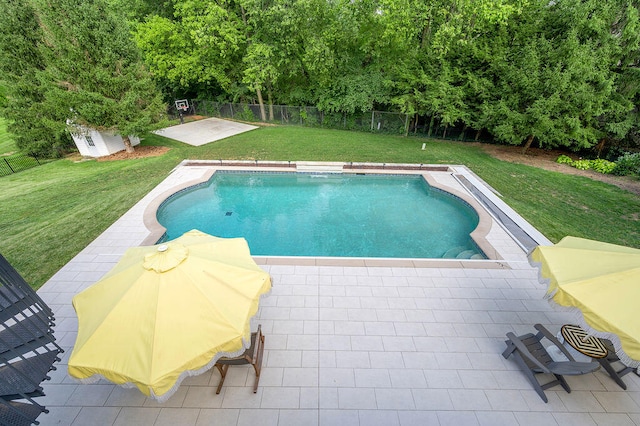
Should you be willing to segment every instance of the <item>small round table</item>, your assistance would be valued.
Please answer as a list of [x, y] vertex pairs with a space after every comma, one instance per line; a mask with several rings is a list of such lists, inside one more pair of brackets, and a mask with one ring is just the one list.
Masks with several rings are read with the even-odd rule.
[[586, 331], [581, 328], [580, 326], [567, 324], [561, 327], [561, 333], [564, 339], [572, 348], [585, 355], [595, 359], [599, 359], [606, 358], [608, 354], [608, 350], [599, 338], [588, 335]]

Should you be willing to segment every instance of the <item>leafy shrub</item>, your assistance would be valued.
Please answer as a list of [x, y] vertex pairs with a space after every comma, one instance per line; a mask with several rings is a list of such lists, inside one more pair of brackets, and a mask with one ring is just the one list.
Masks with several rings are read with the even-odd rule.
[[590, 169], [591, 165], [591, 160], [579, 159], [581, 160], [577, 160], [572, 163], [572, 166], [580, 170], [586, 170]]
[[640, 176], [640, 153], [625, 153], [624, 155], [618, 158], [616, 162], [616, 166], [611, 173], [622, 176], [626, 175], [631, 176]]
[[616, 168], [616, 163], [603, 159], [596, 159], [591, 161], [590, 167], [595, 171], [604, 174], [610, 174]]
[[557, 158], [556, 162], [560, 164], [565, 164], [572, 165], [573, 163], [573, 161], [569, 156], [565, 155], [561, 155]]
[[245, 105], [242, 110], [242, 111], [236, 114], [235, 118], [242, 121], [257, 121], [256, 117], [255, 117], [253, 112], [249, 107], [248, 105]]

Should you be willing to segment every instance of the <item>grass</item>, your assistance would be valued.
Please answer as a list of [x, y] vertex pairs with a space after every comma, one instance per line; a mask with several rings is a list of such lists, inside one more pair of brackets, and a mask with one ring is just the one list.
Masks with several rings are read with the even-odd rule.
[[6, 121], [4, 118], [0, 117], [0, 156], [12, 153], [16, 151], [16, 147], [13, 138], [11, 134], [7, 132]]
[[200, 147], [193, 147], [154, 135], [148, 136], [142, 145], [166, 145], [172, 149], [163, 156], [111, 162], [92, 161], [75, 163], [69, 160], [60, 160], [0, 179], [0, 206], [0, 251], [36, 289], [168, 175], [171, 169], [184, 159], [228, 159], [337, 161], [440, 164], [465, 164], [503, 195], [506, 202], [554, 242], [567, 235], [581, 236], [640, 248], [640, 198], [610, 185], [577, 176], [571, 176], [501, 161], [491, 157], [475, 144], [435, 141], [427, 141], [426, 150], [421, 150], [423, 139], [298, 127], [266, 127]]

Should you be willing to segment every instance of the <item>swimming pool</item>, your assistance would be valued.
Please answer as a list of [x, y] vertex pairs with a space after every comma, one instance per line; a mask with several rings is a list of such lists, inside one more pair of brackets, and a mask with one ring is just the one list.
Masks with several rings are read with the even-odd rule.
[[176, 193], [161, 204], [156, 215], [158, 222], [166, 228], [165, 240], [173, 239], [194, 228], [221, 237], [245, 237], [253, 255], [264, 256], [367, 257], [400, 258], [440, 258], [444, 257], [485, 258], [469, 235], [478, 225], [478, 216], [474, 209], [457, 197], [432, 187], [420, 175], [376, 175], [289, 173], [258, 173], [217, 171], [208, 182]]

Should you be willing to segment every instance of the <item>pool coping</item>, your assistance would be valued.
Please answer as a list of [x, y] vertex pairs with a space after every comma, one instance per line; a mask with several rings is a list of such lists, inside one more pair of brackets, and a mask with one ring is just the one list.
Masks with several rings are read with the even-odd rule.
[[[509, 264], [486, 238], [494, 223], [498, 223], [503, 229], [513, 237], [499, 219], [491, 215], [485, 207], [463, 185], [461, 190], [438, 182], [430, 172], [446, 172], [454, 176], [461, 173], [466, 177], [475, 180], [476, 185], [484, 186], [483, 194], [492, 193], [495, 197], [496, 192], [464, 166], [419, 164], [377, 163], [286, 161], [184, 160], [174, 170], [183, 167], [205, 167], [209, 169], [199, 178], [180, 183], [163, 192], [148, 203], [143, 215], [143, 222], [149, 233], [140, 245], [153, 245], [163, 236], [166, 230], [157, 220], [156, 213], [161, 204], [176, 193], [207, 182], [218, 171], [263, 171], [287, 173], [303, 172], [308, 173], [369, 174], [392, 174], [421, 175], [430, 186], [455, 196], [475, 210], [479, 218], [478, 224], [470, 236], [477, 245], [489, 259], [437, 259], [415, 258], [376, 258], [277, 256], [253, 256], [257, 264], [270, 265], [332, 266], [439, 268], [510, 269]], [[529, 225], [511, 209], [510, 214], [515, 215], [518, 222]], [[551, 244], [539, 232], [540, 244]]]

